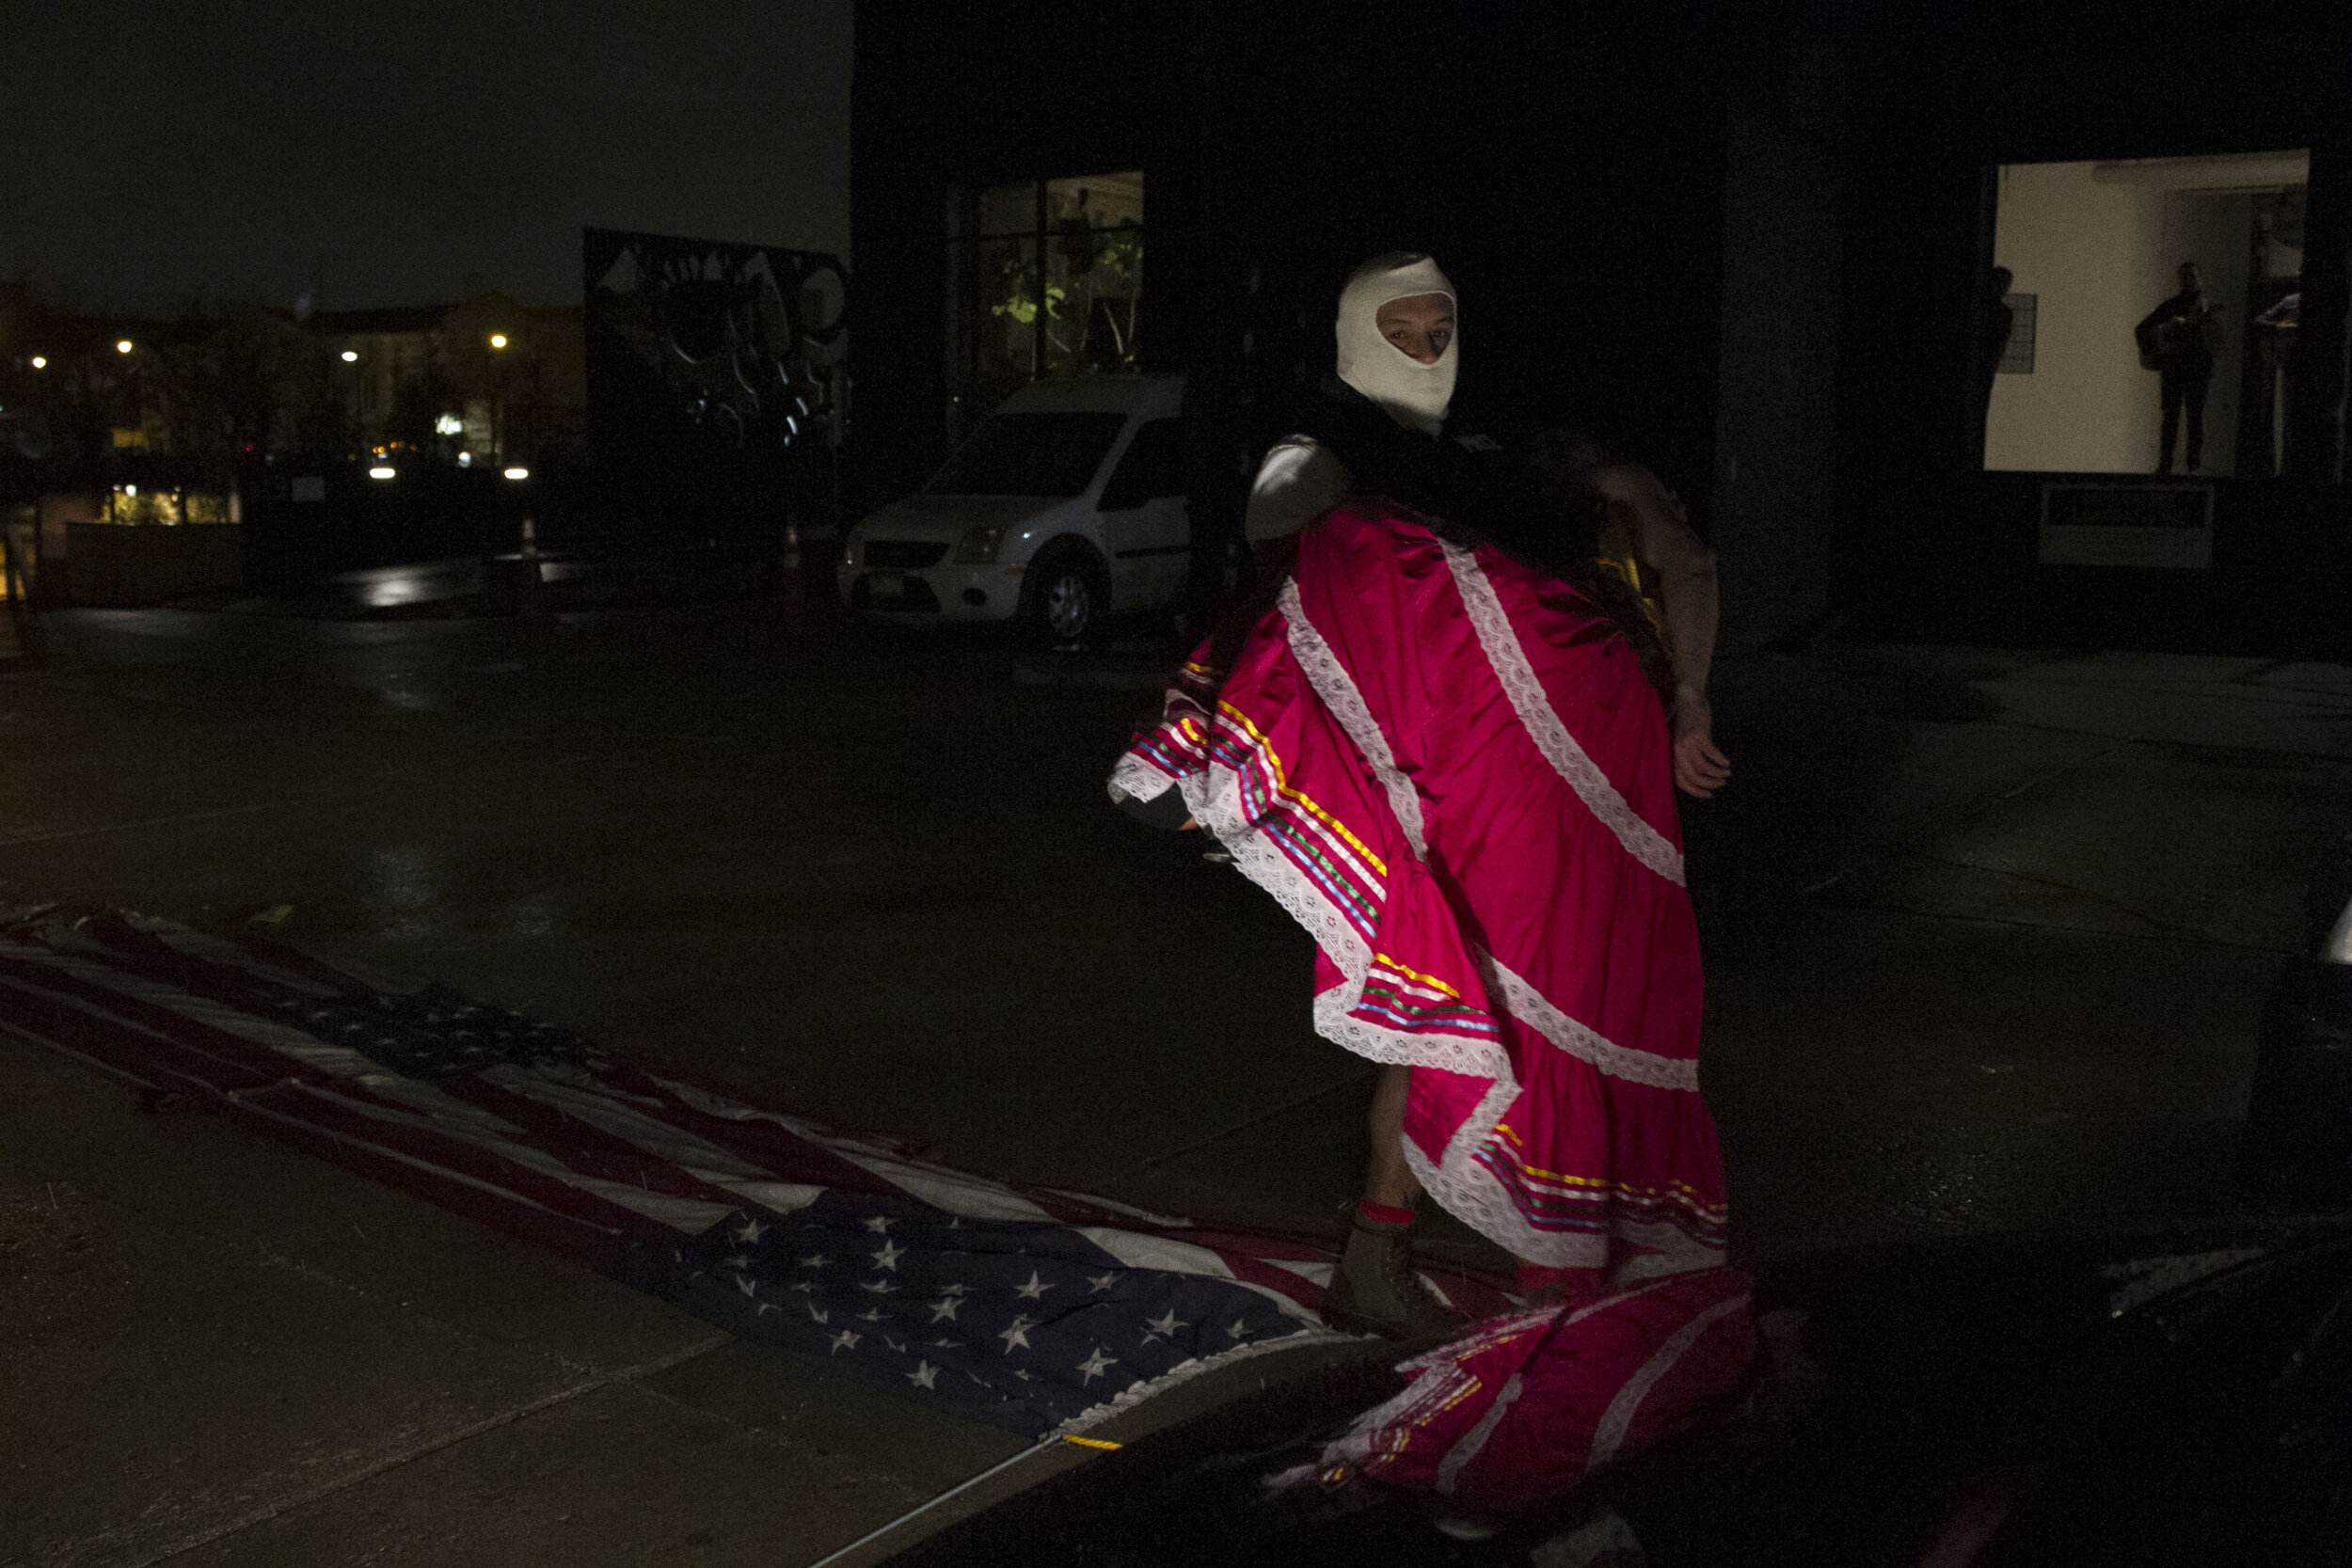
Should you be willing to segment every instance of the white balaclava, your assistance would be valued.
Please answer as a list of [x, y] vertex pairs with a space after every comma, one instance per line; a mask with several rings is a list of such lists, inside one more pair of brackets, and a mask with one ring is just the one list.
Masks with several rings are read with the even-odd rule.
[[1391, 252], [1373, 258], [1352, 272], [1341, 293], [1336, 318], [1338, 377], [1378, 404], [1403, 426], [1435, 436], [1440, 431], [1454, 388], [1458, 361], [1458, 330], [1435, 363], [1423, 365], [1385, 339], [1375, 320], [1380, 307], [1395, 299], [1438, 293], [1458, 304], [1453, 286], [1432, 259], [1417, 253]]

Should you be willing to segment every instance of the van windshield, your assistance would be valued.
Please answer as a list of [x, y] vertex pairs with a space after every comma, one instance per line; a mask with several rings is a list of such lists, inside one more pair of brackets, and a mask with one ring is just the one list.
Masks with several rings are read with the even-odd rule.
[[1000, 412], [984, 421], [926, 488], [934, 495], [1073, 498], [1086, 490], [1127, 420], [1121, 412]]

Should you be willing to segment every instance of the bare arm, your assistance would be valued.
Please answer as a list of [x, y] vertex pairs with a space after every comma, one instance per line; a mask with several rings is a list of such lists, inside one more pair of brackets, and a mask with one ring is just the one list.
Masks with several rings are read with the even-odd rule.
[[1685, 792], [1703, 799], [1728, 780], [1729, 764], [1713, 744], [1708, 686], [1719, 619], [1719, 589], [1715, 554], [1695, 533], [1679, 500], [1647, 469], [1632, 464], [1610, 464], [1588, 482], [1630, 509], [1636, 523], [1635, 546], [1642, 562], [1656, 583], [1662, 607], [1665, 637], [1674, 663], [1677, 685], [1672, 719], [1677, 783]]

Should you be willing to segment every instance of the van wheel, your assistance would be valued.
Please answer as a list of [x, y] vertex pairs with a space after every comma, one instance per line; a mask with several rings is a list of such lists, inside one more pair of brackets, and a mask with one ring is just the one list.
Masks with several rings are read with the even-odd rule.
[[1098, 630], [1107, 612], [1108, 586], [1099, 563], [1082, 545], [1069, 544], [1049, 547], [1032, 568], [1025, 590], [1027, 628], [1032, 636], [1054, 646], [1081, 645]]

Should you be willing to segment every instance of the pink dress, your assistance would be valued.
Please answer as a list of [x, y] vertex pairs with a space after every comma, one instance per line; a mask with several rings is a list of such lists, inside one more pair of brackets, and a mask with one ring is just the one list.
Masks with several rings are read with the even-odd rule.
[[1569, 588], [1488, 547], [1467, 550], [1375, 499], [1339, 508], [1305, 535], [1295, 578], [1243, 646], [1220, 692], [1200, 664], [1188, 665], [1159, 725], [1120, 759], [1112, 783], [1139, 799], [1179, 787], [1194, 816], [1317, 940], [1315, 1018], [1320, 1033], [1363, 1056], [1414, 1069], [1406, 1126], [1407, 1160], [1436, 1201], [1523, 1260], [1587, 1272], [1593, 1289], [1722, 1262], [1726, 1215], [1719, 1145], [1697, 1085], [1702, 970], [1683, 871], [1663, 712], [1632, 651], [1608, 619]]
[[[1330, 513], [1303, 535], [1295, 576], [1243, 644], [1220, 690], [1198, 654], [1168, 695], [1163, 721], [1121, 757], [1111, 784], [1139, 800], [1179, 788], [1193, 816], [1317, 941], [1314, 1018], [1321, 1034], [1367, 1058], [1412, 1068], [1404, 1152], [1425, 1190], [1444, 1208], [1519, 1259], [1571, 1271], [1570, 1309], [1587, 1312], [1621, 1295], [1636, 1318], [1683, 1298], [1739, 1307], [1724, 1331], [1745, 1335], [1745, 1279], [1724, 1266], [1727, 1213], [1718, 1136], [1698, 1088], [1701, 964], [1684, 873], [1664, 713], [1630, 646], [1609, 619], [1569, 587], [1490, 547], [1465, 548], [1384, 499], [1360, 498]], [[1481, 1354], [1526, 1356], [1563, 1328], [1541, 1314]], [[1654, 1283], [1704, 1272], [1707, 1281], [1659, 1297]], [[1575, 1338], [1608, 1330], [1608, 1314], [1580, 1320]], [[1735, 1343], [1722, 1363], [1745, 1365]]]

